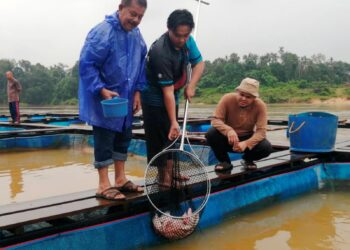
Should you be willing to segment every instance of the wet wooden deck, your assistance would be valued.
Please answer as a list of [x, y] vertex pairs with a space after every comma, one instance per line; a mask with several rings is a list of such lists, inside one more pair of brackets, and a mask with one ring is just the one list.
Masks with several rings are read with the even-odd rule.
[[[64, 218], [70, 215], [78, 213], [90, 211], [103, 207], [116, 206], [121, 205], [123, 206], [140, 199], [146, 200], [145, 194], [128, 194], [126, 201], [110, 201], [95, 198], [95, 190], [88, 190], [88, 191], [55, 197], [23, 203], [0, 206], [0, 228], [4, 229], [18, 227], [42, 221], [48, 221], [60, 218]], [[297, 162], [309, 157], [314, 157], [316, 154], [296, 154], [292, 153], [288, 150], [272, 153], [269, 157], [257, 162], [258, 170], [254, 171], [249, 171], [257, 173], [260, 170], [276, 167], [293, 162]], [[232, 171], [221, 173], [214, 171], [214, 166], [207, 166], [207, 170], [212, 183], [222, 179], [231, 179], [240, 175], [246, 174], [248, 172], [243, 170], [239, 160], [231, 163], [235, 166]], [[137, 183], [142, 185], [144, 183]]]
[[[0, 206], [0, 247], [8, 244], [43, 236], [50, 233], [73, 229], [92, 224], [107, 221], [111, 219], [120, 218], [137, 213], [148, 211], [149, 207], [146, 194], [128, 194], [126, 201], [111, 201], [95, 198], [95, 190], [87, 190], [87, 191], [27, 202]], [[338, 131], [335, 152], [328, 154], [304, 153], [297, 153], [286, 150], [277, 151], [273, 153], [268, 157], [256, 162], [259, 169], [252, 171], [247, 171], [243, 170], [239, 160], [232, 162], [234, 168], [230, 171], [222, 173], [214, 172], [214, 166], [207, 166], [207, 170], [212, 184], [212, 192], [281, 173], [295, 170], [310, 165], [322, 162], [324, 158], [329, 159], [329, 155], [339, 153], [350, 155], [350, 136], [349, 130], [340, 128]], [[273, 145], [283, 148], [289, 148], [289, 143], [285, 129], [270, 129], [267, 136]], [[33, 129], [45, 132], [67, 132], [75, 130], [76, 128], [63, 127], [58, 129], [56, 126], [44, 125], [44, 131], [42, 125], [34, 125], [39, 127]], [[73, 217], [83, 217], [87, 214], [96, 212], [98, 211], [102, 212], [92, 220], [77, 220]], [[39, 230], [29, 230], [29, 234], [27, 228], [35, 224], [45, 225]], [[20, 136], [30, 131], [11, 131], [12, 136]], [[203, 135], [192, 135], [199, 140], [204, 140]], [[80, 134], [82, 129], [86, 132], [91, 131], [88, 128], [79, 128]], [[113, 215], [109, 215], [110, 211], [113, 211]]]
[[[47, 224], [49, 228], [54, 228], [58, 225], [73, 225], [77, 223], [69, 217], [76, 215], [80, 215], [103, 209], [113, 209], [114, 215], [121, 218], [126, 215], [136, 211], [143, 212], [148, 211], [147, 198], [145, 194], [130, 194], [125, 201], [111, 201], [95, 198], [95, 190], [87, 190], [87, 191], [27, 202], [0, 206], [0, 226], [1, 230], [6, 230], [16, 238], [24, 234], [26, 226], [38, 223], [43, 223]], [[214, 172], [214, 166], [207, 166], [207, 168], [212, 185], [212, 192], [244, 183], [300, 168], [305, 167], [305, 164], [315, 164], [320, 162], [317, 154], [313, 153], [294, 153], [286, 150], [273, 153], [268, 157], [257, 162], [258, 169], [253, 171], [247, 171], [243, 170], [239, 160], [231, 163], [235, 166], [231, 171], [225, 172]], [[337, 143], [336, 152], [350, 153], [350, 140]], [[0, 247], [2, 241], [0, 236]], [[3, 242], [7, 242], [5, 237]]]

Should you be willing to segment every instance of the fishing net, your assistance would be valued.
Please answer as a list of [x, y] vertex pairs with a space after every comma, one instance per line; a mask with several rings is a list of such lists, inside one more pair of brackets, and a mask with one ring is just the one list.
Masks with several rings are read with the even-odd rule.
[[[194, 153], [186, 136], [186, 127], [189, 102], [186, 98], [184, 117], [182, 127], [182, 136], [180, 136], [168, 147], [153, 157], [148, 164], [145, 174], [145, 190], [149, 200], [156, 212], [152, 220], [155, 231], [166, 238], [173, 240], [183, 238], [191, 234], [198, 224], [200, 213], [205, 206], [208, 200], [210, 192], [210, 183], [206, 169], [204, 165]], [[187, 85], [191, 77], [191, 65], [187, 64]], [[184, 150], [184, 143], [186, 137], [191, 152]], [[177, 148], [179, 138], [181, 138], [180, 146]]]
[[148, 164], [145, 174], [145, 183], [146, 193], [150, 202], [157, 212], [153, 218], [153, 224], [156, 232], [169, 239], [178, 239], [186, 237], [193, 232], [199, 221], [200, 213], [204, 207], [209, 197], [210, 189], [210, 182], [205, 167], [195, 154], [185, 151], [181, 149], [177, 149], [173, 147], [164, 150], [155, 156]]

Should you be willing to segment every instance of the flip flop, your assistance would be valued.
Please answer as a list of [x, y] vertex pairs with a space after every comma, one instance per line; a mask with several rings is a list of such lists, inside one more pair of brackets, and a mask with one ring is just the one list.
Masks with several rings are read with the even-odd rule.
[[219, 172], [228, 171], [233, 169], [233, 165], [227, 162], [221, 162], [217, 164], [216, 164], [214, 169]]
[[134, 184], [132, 181], [128, 180], [125, 184], [119, 187], [115, 187], [120, 190], [118, 191], [125, 192], [130, 192], [143, 193], [144, 191], [142, 187], [142, 190], [138, 190], [139, 186], [140, 188], [141, 186]]
[[257, 169], [257, 165], [253, 162], [242, 160], [240, 162], [243, 167], [243, 170], [255, 170]]
[[125, 196], [120, 198], [116, 198], [117, 195], [122, 194], [118, 188], [114, 187], [110, 187], [100, 192], [102, 193], [97, 193], [95, 194], [96, 198], [100, 198], [108, 200], [117, 201], [125, 200], [126, 198]]

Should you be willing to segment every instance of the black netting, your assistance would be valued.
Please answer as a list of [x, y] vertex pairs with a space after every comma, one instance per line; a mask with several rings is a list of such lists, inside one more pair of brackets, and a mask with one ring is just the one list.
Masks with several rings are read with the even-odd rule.
[[204, 207], [209, 195], [209, 182], [205, 168], [201, 162], [194, 154], [178, 149], [168, 149], [158, 154], [149, 162], [145, 176], [146, 192], [151, 203], [156, 210], [156, 214], [153, 219], [153, 223], [156, 231], [169, 239], [176, 239], [185, 237], [193, 231], [199, 220], [199, 211]]
[[[193, 213], [194, 213], [203, 206], [208, 194], [208, 180], [205, 168], [198, 158], [193, 154], [177, 149], [170, 149], [160, 153], [151, 160], [147, 168], [145, 176], [146, 192], [153, 206], [162, 213], [171, 213], [171, 216], [180, 217], [191, 208]], [[204, 194], [204, 197], [193, 200], [194, 197], [203, 196]]]

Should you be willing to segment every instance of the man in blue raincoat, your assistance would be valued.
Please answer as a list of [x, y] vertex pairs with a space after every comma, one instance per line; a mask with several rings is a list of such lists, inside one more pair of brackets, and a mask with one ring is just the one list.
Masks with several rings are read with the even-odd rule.
[[[118, 11], [110, 16], [106, 16], [105, 20], [93, 28], [88, 34], [80, 56], [79, 72], [80, 76], [79, 89], [79, 107], [80, 119], [93, 126], [95, 167], [98, 171], [99, 177], [99, 185], [96, 193], [97, 197], [113, 200], [125, 199], [124, 192], [143, 192], [143, 188], [126, 179], [124, 168], [127, 157], [127, 151], [132, 135], [131, 127], [133, 114], [139, 111], [141, 107], [140, 93], [145, 83], [145, 57], [148, 50], [138, 27], [147, 8], [147, 0], [121, 0]], [[126, 117], [120, 118], [105, 118], [102, 111], [101, 100], [110, 99], [116, 96], [128, 99], [128, 113]], [[115, 168], [115, 182], [112, 186], [108, 176], [108, 167], [112, 163]]]

